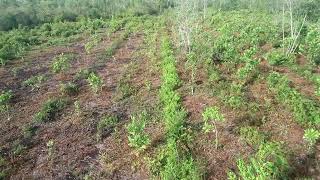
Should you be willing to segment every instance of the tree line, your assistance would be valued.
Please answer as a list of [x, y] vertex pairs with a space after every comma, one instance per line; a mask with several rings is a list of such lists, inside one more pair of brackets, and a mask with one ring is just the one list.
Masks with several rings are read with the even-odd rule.
[[131, 13], [135, 15], [152, 14], [157, 14], [167, 8], [172, 8], [182, 3], [181, 1], [187, 2], [192, 4], [200, 10], [209, 7], [213, 7], [220, 10], [247, 9], [258, 10], [277, 11], [281, 11], [283, 4], [290, 2], [295, 5], [294, 8], [301, 14], [305, 14], [307, 13], [310, 20], [318, 20], [320, 16], [320, 0], [0, 0], [0, 30], [4, 31], [19, 27], [20, 26], [33, 26], [47, 22], [62, 21], [74, 21], [81, 17], [94, 18], [109, 18], [127, 13]]

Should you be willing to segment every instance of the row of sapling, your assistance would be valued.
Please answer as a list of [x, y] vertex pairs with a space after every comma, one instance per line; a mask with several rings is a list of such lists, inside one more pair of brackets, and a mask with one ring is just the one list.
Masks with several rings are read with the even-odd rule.
[[186, 111], [182, 108], [180, 97], [176, 89], [179, 86], [180, 82], [176, 68], [176, 61], [173, 54], [173, 50], [172, 45], [168, 38], [165, 35], [161, 48], [162, 60], [162, 82], [160, 90], [160, 99], [162, 103], [163, 109], [163, 115], [167, 137], [164, 151], [160, 151], [158, 155], [152, 164], [155, 164], [157, 168], [156, 168], [154, 173], [162, 179], [201, 179], [201, 174], [198, 167], [196, 163], [188, 151], [184, 150], [180, 147], [178, 142], [183, 140], [182, 136], [186, 135], [184, 132], [185, 126], [185, 122], [187, 115]]

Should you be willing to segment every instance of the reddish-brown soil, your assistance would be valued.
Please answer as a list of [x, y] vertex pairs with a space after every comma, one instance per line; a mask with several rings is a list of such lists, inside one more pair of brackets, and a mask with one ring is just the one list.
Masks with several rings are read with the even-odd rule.
[[[35, 49], [27, 54], [23, 60], [16, 60], [4, 68], [0, 68], [0, 90], [12, 89], [15, 95], [11, 105], [9, 116], [5, 115], [0, 117], [0, 152], [7, 162], [7, 171], [9, 179], [79, 179], [88, 176], [98, 179], [151, 179], [147, 159], [154, 157], [157, 149], [165, 140], [165, 134], [161, 116], [161, 107], [158, 97], [158, 92], [161, 82], [161, 73], [158, 66], [159, 62], [151, 62], [145, 54], [144, 34], [140, 33], [131, 34], [110, 59], [103, 56], [104, 50], [111, 45], [112, 41], [121, 35], [121, 31], [113, 34], [109, 37], [105, 36], [89, 55], [84, 50], [85, 38], [65, 46], [59, 46], [42, 49]], [[275, 95], [269, 91], [265, 78], [272, 69], [286, 75], [292, 82], [292, 86], [304, 95], [320, 101], [320, 98], [314, 96], [314, 85], [285, 67], [270, 67], [265, 59], [261, 61], [259, 68], [262, 78], [253, 79], [246, 84], [245, 101], [240, 109], [234, 109], [224, 104], [220, 97], [212, 96], [215, 85], [209, 86], [208, 78], [204, 67], [198, 67], [195, 83], [195, 93], [191, 95], [190, 73], [185, 67], [185, 57], [178, 53], [178, 73], [183, 83], [178, 90], [182, 98], [182, 104], [188, 113], [187, 128], [193, 136], [193, 141], [190, 145], [191, 153], [205, 173], [205, 179], [227, 179], [227, 171], [236, 171], [236, 160], [240, 157], [247, 158], [255, 153], [256, 149], [245, 142], [240, 136], [239, 129], [245, 126], [252, 126], [267, 134], [268, 141], [283, 142], [292, 169], [289, 177], [296, 178], [308, 176], [318, 178], [320, 171], [318, 163], [320, 159], [320, 147], [318, 143], [314, 154], [308, 154], [306, 145], [303, 140], [303, 129], [281, 103], [275, 100]], [[99, 94], [94, 94], [85, 80], [77, 80], [81, 91], [76, 95], [67, 97], [69, 104], [49, 122], [39, 124], [34, 135], [30, 140], [23, 137], [23, 129], [32, 122], [34, 116], [48, 99], [63, 96], [60, 90], [60, 84], [71, 81], [80, 69], [89, 69], [95, 71], [103, 80], [104, 84]], [[151, 136], [151, 145], [143, 152], [137, 152], [128, 145], [126, 126], [130, 120], [130, 116], [144, 110], [151, 114], [145, 132]], [[219, 134], [219, 145], [216, 150], [214, 140], [215, 136], [214, 132], [205, 134], [202, 130], [202, 113], [205, 108], [211, 106], [218, 106], [226, 121], [217, 123], [217, 127]], [[53, 58], [62, 53], [75, 55], [69, 72], [57, 74], [51, 72], [51, 65]], [[100, 141], [97, 140], [97, 124], [104, 115], [116, 115], [120, 121], [115, 127], [107, 130]], [[46, 75], [47, 81], [38, 89], [33, 91], [29, 88], [21, 85], [23, 81], [35, 75]], [[222, 81], [231, 82], [236, 81], [231, 68], [222, 64], [218, 66], [221, 71]], [[118, 87], [123, 81], [133, 89], [133, 93], [123, 98]], [[13, 153], [19, 143], [26, 148], [18, 155]], [[74, 105], [75, 100], [79, 102], [81, 107], [81, 113], [76, 113]], [[51, 157], [47, 145], [50, 140], [54, 143]], [[273, 47], [269, 44], [262, 47], [262, 51], [268, 51]], [[298, 64], [305, 65], [305, 59], [299, 56]], [[16, 77], [12, 71], [14, 67], [18, 69]], [[150, 90], [146, 87], [150, 81]], [[249, 108], [255, 106], [255, 111]]]
[[[127, 73], [133, 73], [132, 85], [137, 89], [137, 93], [142, 100], [152, 105], [159, 85], [159, 75], [146, 73], [147, 58], [143, 56], [137, 57], [136, 52], [139, 52], [143, 44], [143, 35], [138, 33], [130, 36], [116, 52], [112, 58], [102, 59], [103, 52], [122, 32], [118, 32], [110, 37], [105, 38], [90, 54], [86, 54], [84, 48], [85, 41], [80, 41], [64, 47], [54, 47], [39, 51], [35, 50], [24, 58], [23, 62], [16, 60], [5, 68], [0, 68], [0, 78], [1, 86], [0, 90], [13, 89], [15, 95], [10, 113], [10, 119], [5, 116], [0, 117], [1, 152], [8, 162], [8, 174], [11, 179], [71, 179], [83, 177], [88, 175], [99, 178], [116, 179], [147, 179], [146, 167], [139, 165], [139, 157], [128, 145], [125, 123], [133, 112], [138, 109], [137, 104], [136, 99], [119, 101], [114, 98], [117, 93], [117, 85], [122, 77]], [[79, 70], [88, 68], [95, 71], [102, 77], [104, 84], [102, 91], [95, 95], [85, 81], [78, 82], [80, 86], [80, 91], [78, 95], [69, 98], [68, 106], [56, 115], [53, 121], [41, 124], [32, 138], [24, 143], [23, 128], [31, 122], [35, 113], [41, 109], [42, 104], [50, 98], [62, 96], [59, 90], [61, 83], [71, 81]], [[109, 114], [117, 115], [120, 119], [120, 123], [117, 127], [117, 133], [110, 134], [99, 143], [96, 139], [96, 129], [97, 123], [102, 116]], [[53, 58], [62, 53], [66, 54], [70, 53], [74, 54], [72, 66], [68, 72], [61, 74], [55, 74], [50, 71], [50, 66]], [[44, 75], [49, 79], [37, 90], [31, 91], [30, 88], [22, 87], [21, 83], [32, 75]], [[156, 141], [161, 135], [161, 128], [155, 125], [149, 132]], [[23, 145], [25, 148], [19, 156], [12, 153], [15, 147], [15, 142]], [[47, 144], [51, 139], [54, 143], [53, 155], [49, 158]], [[148, 78], [153, 84], [149, 94], [144, 87], [144, 81]], [[81, 108], [81, 115], [75, 112], [73, 104], [76, 100], [80, 102]], [[9, 70], [14, 67], [22, 67], [15, 78]], [[138, 67], [136, 71], [131, 70], [133, 63]], [[150, 132], [159, 129], [157, 134]]]

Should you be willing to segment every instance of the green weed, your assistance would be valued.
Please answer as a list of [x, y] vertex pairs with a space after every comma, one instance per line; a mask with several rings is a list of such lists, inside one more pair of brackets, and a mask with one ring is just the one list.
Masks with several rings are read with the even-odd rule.
[[49, 140], [46, 145], [47, 146], [48, 158], [48, 159], [52, 159], [52, 157], [54, 153], [54, 146], [55, 144], [53, 140]]
[[97, 126], [97, 141], [100, 141], [101, 140], [103, 136], [105, 131], [116, 126], [119, 121], [118, 117], [116, 116], [105, 116], [101, 118]]
[[204, 113], [203, 111], [202, 116], [204, 121], [203, 130], [206, 133], [208, 133], [214, 129], [215, 135], [215, 142], [216, 150], [218, 147], [218, 130], [216, 124], [216, 122], [221, 122], [225, 120], [224, 116], [220, 113], [220, 111], [218, 107], [207, 107], [209, 108], [205, 108]]
[[61, 84], [60, 86], [60, 90], [64, 95], [68, 95], [71, 96], [75, 95], [79, 92], [79, 88], [77, 84], [70, 82], [69, 82], [65, 84]]
[[42, 83], [46, 81], [48, 79], [43, 75], [39, 75], [37, 76], [33, 76], [23, 82], [22, 85], [26, 87], [28, 86], [32, 88], [32, 91], [36, 89], [39, 89]]
[[75, 78], [77, 80], [83, 79], [87, 79], [92, 72], [91, 70], [87, 69], [82, 69], [76, 73]]
[[316, 103], [311, 100], [306, 98], [303, 96], [296, 90], [290, 86], [290, 82], [287, 77], [279, 74], [280, 73], [272, 72], [267, 79], [269, 87], [272, 90], [277, 94], [277, 99], [284, 104], [293, 111], [293, 114], [298, 122], [304, 125], [312, 125], [316, 126], [320, 124], [320, 114], [318, 113], [320, 109], [316, 104]]
[[198, 180], [202, 179], [201, 176], [200, 169], [198, 169], [197, 164], [193, 158], [189, 155], [184, 154], [183, 152], [178, 146], [174, 139], [168, 139], [166, 146], [161, 148], [161, 150], [157, 153], [156, 157], [149, 162], [151, 169], [152, 174], [161, 178], [159, 179], [187, 179]]
[[95, 35], [94, 35], [92, 39], [94, 39], [90, 41], [85, 44], [85, 50], [87, 54], [90, 54], [93, 48], [98, 45], [98, 44], [101, 40], [101, 38], [99, 36]]
[[240, 130], [240, 135], [241, 139], [242, 139], [250, 145], [256, 148], [258, 148], [262, 143], [266, 142], [266, 136], [262, 133], [258, 131], [255, 127], [245, 126], [247, 127], [241, 127]]
[[117, 87], [117, 92], [119, 92], [119, 99], [124, 99], [129, 97], [135, 93], [137, 91], [130, 85], [130, 81], [129, 83], [126, 79], [121, 79]]
[[79, 101], [75, 101], [74, 104], [75, 111], [78, 116], [81, 114], [82, 110], [81, 106]]
[[280, 144], [273, 142], [263, 143], [259, 146], [259, 149], [257, 153], [247, 161], [241, 158], [237, 160], [238, 173], [230, 172], [228, 174], [230, 180], [243, 179], [253, 180], [258, 179], [279, 179], [286, 178], [289, 169], [289, 165], [287, 159], [286, 161], [286, 156]]
[[150, 137], [144, 132], [146, 124], [146, 114], [144, 113], [134, 116], [131, 116], [131, 121], [129, 125], [128, 123], [127, 130], [129, 134], [128, 137], [129, 142], [129, 146], [130, 146], [140, 151], [143, 150], [145, 150], [147, 147], [151, 142]]
[[87, 79], [88, 82], [93, 91], [93, 92], [97, 94], [100, 90], [102, 90], [103, 81], [101, 77], [99, 77], [96, 73], [92, 72], [93, 73], [90, 73]]
[[59, 99], [50, 99], [44, 104], [39, 112], [35, 114], [34, 118], [34, 122], [43, 123], [41, 122], [46, 122], [52, 120], [53, 117], [66, 106], [66, 100], [58, 98]]
[[125, 40], [127, 37], [128, 39], [129, 33], [126, 32], [123, 34], [117, 39], [112, 43], [110, 47], [106, 48], [105, 53], [106, 56], [108, 57], [112, 57], [115, 53], [117, 49], [119, 49]]
[[308, 147], [310, 151], [311, 151], [314, 146], [316, 143], [320, 138], [320, 131], [315, 129], [306, 129], [304, 132], [304, 134], [303, 139], [308, 143]]
[[287, 55], [283, 52], [279, 50], [275, 50], [270, 52], [266, 55], [266, 58], [270, 65], [274, 65], [275, 66], [279, 65], [288, 64], [293, 62], [294, 57], [290, 57], [286, 56]]
[[0, 95], [0, 113], [7, 112], [9, 109], [9, 105], [10, 101], [13, 97], [13, 94], [11, 90], [7, 91], [3, 91]]
[[70, 68], [70, 57], [66, 55], [64, 55], [63, 53], [58, 56], [54, 58], [52, 65], [52, 69], [54, 73], [61, 73], [59, 72], [65, 71]]

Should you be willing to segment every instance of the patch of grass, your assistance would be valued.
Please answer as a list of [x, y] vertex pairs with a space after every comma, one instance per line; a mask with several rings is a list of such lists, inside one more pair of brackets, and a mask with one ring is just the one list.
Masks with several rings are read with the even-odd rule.
[[55, 99], [50, 99], [44, 104], [39, 112], [35, 114], [34, 118], [34, 122], [42, 123], [43, 122], [47, 122], [53, 119], [55, 115], [65, 107], [67, 103], [66, 100], [59, 98]]
[[118, 117], [116, 116], [111, 116], [107, 115], [109, 116], [105, 116], [101, 118], [97, 126], [97, 141], [100, 141], [103, 137], [105, 131], [116, 126], [119, 121]]
[[28, 87], [28, 86], [32, 88], [32, 91], [36, 89], [39, 89], [42, 83], [46, 81], [48, 79], [43, 75], [36, 75], [38, 76], [33, 76], [26, 80], [22, 83], [23, 86]]

